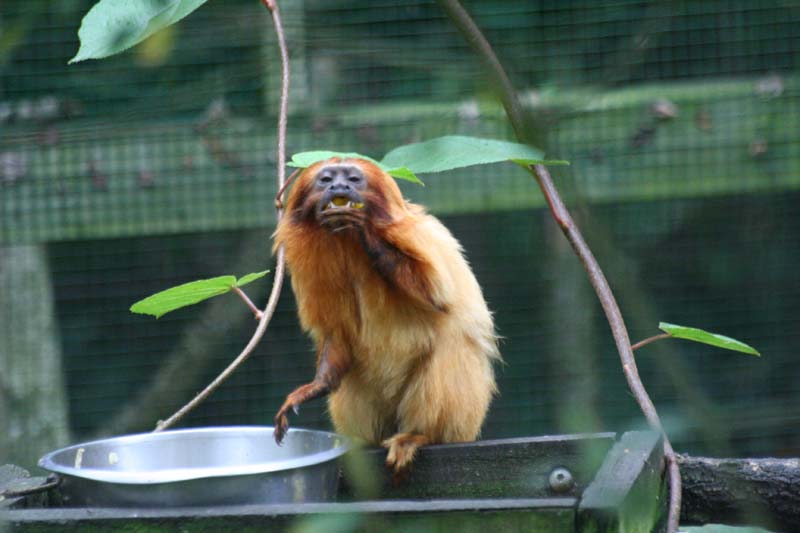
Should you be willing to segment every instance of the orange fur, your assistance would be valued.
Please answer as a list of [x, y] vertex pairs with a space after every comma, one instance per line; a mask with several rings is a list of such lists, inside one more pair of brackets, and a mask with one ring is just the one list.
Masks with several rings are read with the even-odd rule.
[[[284, 246], [302, 327], [312, 335], [320, 354], [341, 371], [341, 379], [331, 390], [328, 407], [337, 431], [352, 437], [389, 448], [387, 463], [399, 471], [408, 466], [419, 446], [430, 443], [469, 441], [476, 439], [495, 389], [492, 361], [499, 358], [492, 319], [476, 279], [463, 256], [460, 244], [436, 218], [426, 213], [422, 207], [405, 201], [394, 179], [370, 162], [353, 159], [343, 161], [333, 158], [302, 171], [286, 202], [286, 213], [275, 234], [275, 247]], [[314, 201], [313, 179], [326, 165], [340, 163], [358, 166], [366, 177], [365, 206], [362, 221], [335, 231], [317, 223], [309, 210]], [[326, 341], [336, 349], [322, 350]]]

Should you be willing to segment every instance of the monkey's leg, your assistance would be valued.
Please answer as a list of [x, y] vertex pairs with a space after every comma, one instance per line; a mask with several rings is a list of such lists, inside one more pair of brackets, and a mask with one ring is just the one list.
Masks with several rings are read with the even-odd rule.
[[430, 443], [429, 437], [416, 433], [399, 433], [383, 441], [382, 446], [388, 449], [386, 460], [386, 466], [394, 470], [394, 478], [396, 482], [403, 478], [408, 468], [413, 461], [419, 447], [424, 446]]
[[318, 358], [316, 375], [313, 381], [299, 387], [288, 395], [275, 417], [274, 438], [279, 445], [285, 436], [289, 426], [288, 419], [288, 413], [292, 409], [296, 414], [300, 405], [307, 401], [324, 396], [335, 390], [339, 385], [350, 364], [350, 360], [345, 351], [335, 347], [331, 340], [326, 340], [321, 350]]
[[478, 435], [495, 387], [491, 364], [479, 345], [463, 334], [445, 335], [440, 336], [432, 354], [422, 362], [406, 385], [403, 395], [397, 409], [398, 433], [382, 443], [388, 450], [386, 464], [395, 471], [395, 480], [402, 478], [403, 472], [410, 466], [419, 447], [430, 444], [473, 441]]

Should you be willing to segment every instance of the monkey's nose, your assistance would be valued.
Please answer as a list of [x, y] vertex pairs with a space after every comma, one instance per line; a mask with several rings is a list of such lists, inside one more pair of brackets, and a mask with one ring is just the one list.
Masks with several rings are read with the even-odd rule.
[[349, 193], [352, 189], [349, 184], [343, 183], [334, 183], [330, 188], [331, 191], [335, 193]]

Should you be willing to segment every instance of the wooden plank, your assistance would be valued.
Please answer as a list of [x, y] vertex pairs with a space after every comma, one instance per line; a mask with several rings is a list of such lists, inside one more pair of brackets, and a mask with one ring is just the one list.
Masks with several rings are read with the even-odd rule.
[[428, 502], [405, 501], [279, 505], [263, 505], [161, 510], [143, 509], [69, 509], [25, 510], [0, 513], [0, 520], [5, 518], [14, 531], [79, 531], [83, 532], [106, 531], [148, 531], [162, 529], [188, 531], [282, 531], [292, 527], [305, 531], [415, 531], [448, 532], [453, 531], [482, 533], [491, 532], [546, 531], [556, 533], [574, 532], [574, 498], [554, 499], [488, 500], [443, 500]]
[[[560, 496], [577, 496], [592, 480], [606, 454], [614, 442], [613, 432], [587, 435], [550, 436], [480, 441], [476, 442], [428, 446], [420, 449], [407, 479], [397, 486], [393, 483], [389, 472], [384, 465], [386, 450], [365, 450], [364, 457], [370, 482], [377, 477], [379, 497], [386, 499], [427, 498], [540, 498]], [[556, 492], [550, 487], [549, 476], [556, 467], [567, 468], [575, 483], [568, 491]], [[352, 498], [358, 482], [346, 478], [342, 492], [344, 498]]]
[[[274, 133], [262, 119], [232, 118], [213, 132], [213, 143], [199, 136], [192, 122], [168, 121], [158, 124], [64, 123], [57, 145], [37, 142], [37, 131], [7, 131], [0, 151], [25, 162], [23, 176], [0, 184], [0, 244], [118, 237], [232, 229], [265, 228], [274, 225]], [[663, 199], [800, 189], [800, 161], [793, 147], [798, 138], [795, 125], [800, 119], [800, 81], [787, 76], [783, 95], [769, 99], [754, 92], [755, 80], [709, 83], [657, 84], [608, 92], [579, 89], [543, 96], [537, 105], [558, 117], [550, 133], [551, 156], [570, 160], [573, 166], [556, 170], [561, 179], [574, 178], [576, 191], [588, 202], [649, 201]], [[405, 142], [458, 132], [475, 136], [512, 138], [506, 120], [496, 109], [482, 110], [479, 119], [464, 120], [460, 110], [465, 103], [421, 105], [411, 102], [352, 111], [338, 110], [336, 127], [313, 132], [308, 117], [293, 116], [289, 151], [327, 148], [361, 152], [379, 158], [389, 149]], [[527, 172], [511, 164], [498, 164], [425, 177], [427, 188], [401, 184], [405, 194], [440, 215], [536, 208], [544, 205]], [[672, 99], [679, 107], [679, 115], [672, 120], [654, 121], [647, 105], [657, 98]], [[645, 139], [636, 140], [643, 125], [653, 130]], [[709, 126], [697, 122], [698, 115], [709, 116]], [[364, 129], [375, 130], [369, 141], [364, 140]], [[420, 110], [412, 116], [405, 111], [415, 105]]]
[[655, 532], [663, 520], [666, 502], [664, 491], [666, 484], [662, 476], [664, 467], [663, 444], [660, 434], [652, 432], [629, 432], [624, 434], [607, 455], [594, 480], [584, 491], [578, 509], [578, 530], [582, 533], [607, 532], [648, 533]]

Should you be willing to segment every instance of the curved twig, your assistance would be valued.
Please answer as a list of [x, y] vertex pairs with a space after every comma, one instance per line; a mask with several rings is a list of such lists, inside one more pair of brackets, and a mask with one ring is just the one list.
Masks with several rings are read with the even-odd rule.
[[681, 478], [676, 456], [662, 425], [656, 409], [640, 378], [626, 326], [611, 289], [600, 267], [560, 197], [546, 168], [541, 165], [535, 165], [532, 171], [546, 198], [554, 217], [584, 266], [608, 320], [620, 358], [627, 383], [651, 428], [663, 434], [664, 444], [664, 451], [670, 479], [670, 501], [667, 531], [671, 533], [676, 532], [679, 526], [681, 502]]
[[672, 337], [672, 335], [665, 333], [661, 333], [642, 340], [636, 343], [631, 346], [632, 351], [636, 351], [636, 350], [656, 341]]
[[[681, 485], [679, 468], [674, 451], [666, 435], [654, 405], [639, 376], [628, 333], [618, 306], [604, 274], [563, 202], [545, 166], [535, 165], [527, 168], [535, 176], [553, 216], [583, 264], [603, 308], [612, 331], [627, 382], [650, 427], [664, 435], [664, 450], [667, 461], [670, 481], [670, 507], [667, 527], [669, 532], [677, 532], [680, 514]], [[525, 114], [509, 78], [488, 41], [458, 0], [437, 0], [440, 6], [469, 43], [491, 75], [517, 138], [524, 142], [529, 139]]]
[[297, 169], [286, 179], [284, 185], [279, 190], [276, 196], [274, 203], [276, 209], [282, 210], [284, 206], [282, 199], [285, 191], [290, 185], [301, 170], [302, 169]]
[[[171, 427], [214, 392], [251, 354], [254, 348], [260, 341], [273, 315], [279, 299], [285, 273], [284, 250], [281, 246], [276, 253], [276, 267], [271, 290], [266, 308], [260, 318], [259, 323], [252, 337], [240, 354], [202, 391], [189, 402], [167, 419], [163, 421], [159, 421], [154, 431], [160, 431]], [[285, 184], [285, 167], [286, 157], [285, 152], [288, 106], [289, 86], [289, 60], [287, 48], [278, 6], [276, 0], [261, 0], [265, 7], [270, 11], [276, 32], [281, 58], [281, 91], [277, 138], [277, 191], [283, 191]], [[276, 205], [277, 215], [277, 222], [281, 219], [283, 212], [281, 205]]]

